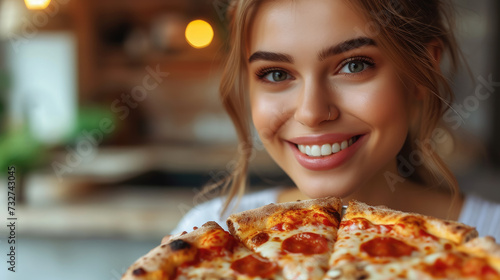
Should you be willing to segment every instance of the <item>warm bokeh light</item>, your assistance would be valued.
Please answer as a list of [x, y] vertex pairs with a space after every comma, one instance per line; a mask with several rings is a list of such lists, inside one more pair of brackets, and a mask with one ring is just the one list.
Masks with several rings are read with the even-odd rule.
[[25, 0], [25, 3], [28, 9], [35, 10], [39, 10], [44, 9], [50, 4], [51, 0]]
[[214, 36], [213, 30], [211, 26], [208, 22], [201, 20], [194, 20], [187, 25], [185, 33], [186, 38], [189, 44], [195, 48], [202, 48], [207, 47], [211, 43]]

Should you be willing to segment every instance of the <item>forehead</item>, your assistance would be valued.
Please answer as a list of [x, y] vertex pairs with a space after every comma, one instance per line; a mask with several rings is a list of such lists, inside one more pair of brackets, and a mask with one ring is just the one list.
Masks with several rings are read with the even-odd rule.
[[343, 0], [276, 0], [272, 1], [264, 1], [257, 9], [253, 20], [250, 24], [249, 42], [248, 46], [250, 53], [260, 50], [271, 51], [282, 51], [293, 50], [297, 52], [315, 49], [321, 49], [357, 37], [368, 36], [365, 32], [369, 24], [361, 15], [355, 11], [352, 4], [348, 4]]

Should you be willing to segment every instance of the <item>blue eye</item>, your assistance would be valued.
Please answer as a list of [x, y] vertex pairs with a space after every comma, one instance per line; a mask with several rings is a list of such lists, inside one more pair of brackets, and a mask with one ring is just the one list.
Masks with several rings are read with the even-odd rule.
[[274, 71], [265, 76], [268, 80], [277, 82], [286, 80], [288, 78], [288, 74], [286, 72], [282, 71]]
[[266, 82], [277, 83], [292, 79], [292, 76], [287, 72], [283, 70], [277, 70], [269, 69], [267, 70], [259, 71], [259, 73], [257, 73], [258, 78], [265, 81]]
[[340, 69], [339, 73], [352, 74], [360, 73], [373, 66], [374, 66], [374, 63], [365, 59], [361, 58], [356, 58], [351, 60], [344, 64], [342, 68]]

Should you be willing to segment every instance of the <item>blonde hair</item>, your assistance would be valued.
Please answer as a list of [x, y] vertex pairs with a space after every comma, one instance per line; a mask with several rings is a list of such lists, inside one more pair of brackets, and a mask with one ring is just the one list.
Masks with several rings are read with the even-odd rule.
[[[455, 177], [435, 150], [427, 145], [416, 145], [417, 141], [428, 141], [439, 124], [442, 116], [453, 98], [453, 93], [446, 78], [436, 66], [436, 62], [427, 45], [434, 43], [443, 51], [448, 51], [452, 67], [456, 70], [458, 59], [458, 48], [452, 28], [453, 20], [451, 4], [444, 0], [415, 1], [411, 0], [356, 0], [347, 2], [355, 7], [368, 21], [367, 29], [371, 32], [377, 44], [394, 62], [397, 68], [411, 83], [424, 89], [428, 93], [423, 96], [421, 112], [416, 125], [410, 131], [405, 146], [399, 154], [407, 157], [411, 151], [419, 151], [423, 158], [421, 167], [410, 178], [427, 184], [433, 184], [437, 181], [431, 177], [442, 179], [454, 195], [458, 195], [458, 185]], [[241, 198], [247, 185], [247, 171], [253, 147], [247, 99], [246, 76], [246, 43], [249, 25], [258, 6], [263, 0], [237, 0], [232, 2], [229, 13], [231, 19], [230, 46], [220, 88], [220, 96], [225, 109], [233, 121], [239, 140], [239, 158], [233, 171], [226, 179], [207, 188], [211, 190], [220, 187], [227, 196], [222, 213], [227, 210], [231, 201], [236, 197]]]

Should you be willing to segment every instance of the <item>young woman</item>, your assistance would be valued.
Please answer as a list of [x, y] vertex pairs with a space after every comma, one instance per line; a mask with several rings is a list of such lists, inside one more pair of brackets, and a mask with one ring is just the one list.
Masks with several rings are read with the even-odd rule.
[[[376, 0], [240, 0], [234, 2], [232, 17], [231, 47], [221, 86], [221, 98], [234, 123], [240, 140], [240, 159], [232, 175], [222, 187], [228, 189], [227, 200], [217, 199], [198, 206], [185, 216], [175, 231], [188, 230], [209, 220], [216, 220], [223, 226], [229, 210], [240, 211], [261, 206], [268, 203], [329, 196], [343, 197], [345, 202], [353, 198], [373, 205], [385, 205], [391, 208], [409, 212], [416, 212], [441, 218], [456, 220], [478, 227], [480, 234], [496, 235], [500, 239], [500, 228], [494, 228], [499, 222], [478, 225], [474, 215], [494, 217], [500, 222], [500, 206], [474, 198], [461, 196], [455, 178], [438, 154], [439, 145], [445, 145], [450, 136], [439, 124], [453, 96], [446, 79], [441, 72], [440, 63], [444, 55], [448, 55], [453, 67], [457, 66], [458, 54], [457, 45], [451, 28], [452, 24], [451, 8], [446, 1]], [[234, 210], [230, 201], [243, 194], [247, 180], [246, 174], [252, 151], [251, 127], [252, 123], [269, 154], [296, 184], [294, 188], [277, 188], [244, 196]]]

